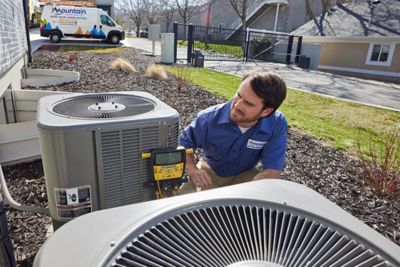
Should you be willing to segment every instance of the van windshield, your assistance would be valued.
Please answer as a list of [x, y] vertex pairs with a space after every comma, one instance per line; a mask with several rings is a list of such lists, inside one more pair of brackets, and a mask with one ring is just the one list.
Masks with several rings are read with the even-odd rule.
[[103, 25], [111, 26], [115, 26], [114, 22], [111, 19], [111, 18], [105, 15], [102, 15], [100, 16], [101, 22]]

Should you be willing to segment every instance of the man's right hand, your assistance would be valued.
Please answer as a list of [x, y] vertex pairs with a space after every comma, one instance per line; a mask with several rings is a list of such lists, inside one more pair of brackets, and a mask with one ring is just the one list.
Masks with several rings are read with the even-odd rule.
[[186, 170], [187, 174], [188, 174], [189, 178], [193, 184], [197, 187], [204, 188], [211, 186], [212, 182], [211, 178], [208, 173], [205, 170], [194, 168], [190, 170]]

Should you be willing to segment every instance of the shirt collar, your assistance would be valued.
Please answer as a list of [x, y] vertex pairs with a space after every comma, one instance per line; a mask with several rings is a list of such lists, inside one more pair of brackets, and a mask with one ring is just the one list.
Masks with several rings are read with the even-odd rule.
[[[275, 114], [269, 115], [271, 116], [261, 118], [258, 122], [257, 124], [250, 128], [254, 128], [258, 130], [256, 131], [260, 131], [268, 134], [272, 133], [276, 114], [276, 112], [273, 113]], [[230, 110], [232, 103], [233, 99], [231, 99], [222, 107], [221, 111], [221, 115], [218, 120], [218, 124], [227, 124], [232, 123], [231, 119], [230, 118]]]
[[218, 120], [218, 124], [227, 124], [231, 123], [230, 116], [230, 110], [232, 103], [232, 99], [231, 99], [222, 107], [221, 111], [221, 115]]

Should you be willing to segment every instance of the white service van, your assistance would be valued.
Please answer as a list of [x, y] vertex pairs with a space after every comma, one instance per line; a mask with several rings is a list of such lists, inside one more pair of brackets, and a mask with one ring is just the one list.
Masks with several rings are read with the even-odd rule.
[[106, 39], [113, 44], [117, 44], [125, 38], [125, 34], [121, 26], [117, 25], [111, 17], [104, 11], [102, 9], [85, 7], [67, 6], [62, 5], [58, 6], [46, 5], [43, 9], [40, 30], [40, 36], [49, 37], [51, 42], [58, 43], [62, 37], [92, 38], [95, 39]]

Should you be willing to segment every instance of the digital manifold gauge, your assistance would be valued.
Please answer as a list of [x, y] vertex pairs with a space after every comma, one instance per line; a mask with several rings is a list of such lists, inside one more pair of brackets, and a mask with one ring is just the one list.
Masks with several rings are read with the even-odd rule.
[[150, 152], [142, 153], [142, 159], [150, 159], [150, 170], [153, 179], [152, 183], [156, 188], [156, 198], [162, 198], [171, 196], [176, 195], [177, 192], [182, 183], [187, 181], [186, 177], [184, 177], [185, 172], [186, 158], [186, 154], [192, 154], [194, 150], [190, 149], [180, 149], [165, 148], [161, 149], [152, 149]]

